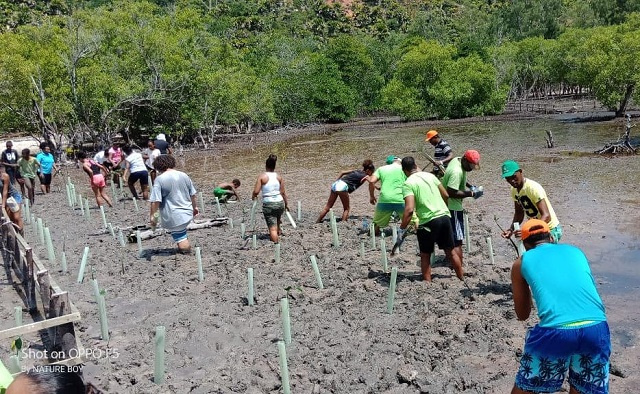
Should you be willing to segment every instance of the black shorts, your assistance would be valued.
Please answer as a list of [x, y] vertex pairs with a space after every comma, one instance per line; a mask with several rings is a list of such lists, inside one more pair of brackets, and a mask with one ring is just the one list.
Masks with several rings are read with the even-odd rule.
[[454, 248], [453, 232], [452, 231], [450, 219], [448, 216], [442, 216], [432, 220], [425, 224], [418, 227], [417, 234], [418, 242], [421, 253], [433, 253], [434, 249], [434, 243], [437, 243], [439, 248], [445, 250]]
[[141, 185], [148, 185], [148, 172], [146, 171], [138, 171], [130, 174], [128, 180], [128, 184], [133, 184], [139, 180]]
[[453, 237], [455, 242], [455, 246], [461, 246], [463, 242], [465, 229], [464, 226], [464, 216], [463, 211], [456, 211], [450, 210], [451, 217], [450, 219], [452, 230]]
[[40, 179], [41, 185], [45, 185], [46, 186], [50, 185], [52, 180], [52, 174], [50, 173], [48, 174], [40, 174]]

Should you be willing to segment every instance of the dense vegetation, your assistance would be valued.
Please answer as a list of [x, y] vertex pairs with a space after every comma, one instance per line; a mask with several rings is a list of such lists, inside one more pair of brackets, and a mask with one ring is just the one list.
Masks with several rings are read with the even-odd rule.
[[603, 103], [622, 114], [640, 80], [640, 13], [640, 3], [632, 0], [459, 0], [403, 1], [397, 0], [355, 1], [348, 10], [339, 3], [320, 0], [223, 0], [89, 1], [53, 0], [0, 2], [0, 115], [0, 131], [25, 131], [48, 138], [62, 136], [101, 143], [110, 140], [116, 132], [133, 137], [163, 131], [175, 137], [208, 138], [220, 130], [234, 132], [319, 121], [342, 122], [364, 113], [383, 112], [401, 115], [405, 119], [448, 118], [500, 113], [507, 99], [580, 90], [592, 92]]

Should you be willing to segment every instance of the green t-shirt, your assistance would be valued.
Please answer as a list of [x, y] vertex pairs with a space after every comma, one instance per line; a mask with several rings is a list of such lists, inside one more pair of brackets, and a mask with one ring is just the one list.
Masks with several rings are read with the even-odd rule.
[[[454, 157], [449, 163], [442, 179], [442, 183], [445, 188], [450, 188], [459, 191], [463, 191], [466, 189], [467, 173], [462, 167], [460, 157]], [[448, 202], [448, 208], [453, 211], [463, 211], [462, 199], [449, 197]]]
[[32, 179], [36, 178], [36, 171], [38, 167], [38, 163], [36, 159], [31, 156], [28, 161], [21, 157], [17, 162], [20, 174], [23, 177]]
[[381, 181], [381, 188], [378, 202], [385, 203], [404, 203], [403, 188], [403, 184], [407, 178], [404, 173], [400, 164], [395, 163], [379, 167], [373, 174]]
[[425, 224], [434, 219], [443, 216], [450, 216], [449, 210], [442, 197], [438, 186], [441, 184], [437, 177], [430, 173], [422, 172], [416, 172], [407, 178], [403, 186], [403, 197], [413, 195], [415, 199], [415, 209], [420, 225]]

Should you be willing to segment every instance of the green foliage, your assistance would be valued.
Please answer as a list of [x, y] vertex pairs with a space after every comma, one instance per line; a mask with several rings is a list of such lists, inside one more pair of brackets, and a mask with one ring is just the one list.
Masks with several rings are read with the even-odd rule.
[[476, 0], [413, 2], [394, 0], [361, 0], [348, 7], [322, 0], [145, 0], [51, 0], [0, 2], [0, 49], [0, 130], [23, 131], [46, 137], [59, 134], [106, 143], [119, 131], [135, 141], [159, 130], [188, 138], [196, 133], [271, 127], [283, 124], [324, 121], [343, 122], [358, 114], [386, 111], [411, 119], [481, 115], [499, 112], [509, 91], [516, 97], [560, 85], [588, 87], [605, 105], [621, 110], [634, 92], [639, 79], [637, 66], [640, 23], [640, 4], [631, 1], [577, 0], [502, 0], [486, 2]]

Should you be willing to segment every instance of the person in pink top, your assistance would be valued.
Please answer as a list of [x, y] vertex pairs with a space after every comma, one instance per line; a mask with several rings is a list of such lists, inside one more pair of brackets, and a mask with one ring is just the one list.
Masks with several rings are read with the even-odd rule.
[[102, 165], [90, 159], [88, 159], [85, 152], [81, 151], [77, 155], [79, 161], [82, 165], [83, 171], [89, 176], [91, 187], [95, 195], [96, 200], [98, 207], [102, 206], [104, 200], [111, 208], [113, 206], [111, 201], [106, 192], [106, 188], [105, 175], [108, 175], [109, 171]]

